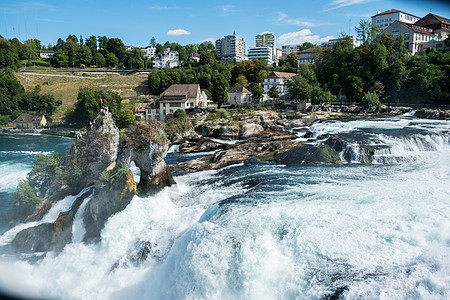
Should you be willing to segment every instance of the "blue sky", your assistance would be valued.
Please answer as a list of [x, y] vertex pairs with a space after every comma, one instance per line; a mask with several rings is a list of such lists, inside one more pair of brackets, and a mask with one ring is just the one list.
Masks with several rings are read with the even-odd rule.
[[9, 38], [16, 37], [23, 41], [30, 38], [38, 38], [44, 45], [55, 44], [59, 37], [65, 39], [69, 34], [82, 35], [84, 39], [92, 35], [103, 35], [120, 38], [126, 45], [139, 46], [147, 46], [152, 36], [162, 45], [166, 41], [177, 42], [183, 45], [217, 39], [234, 32], [246, 40], [246, 47], [255, 46], [255, 35], [268, 31], [273, 32], [277, 37], [277, 48], [289, 44], [300, 44], [307, 41], [315, 44], [333, 37], [339, 37], [342, 33], [355, 35], [354, 28], [362, 20], [370, 20], [370, 17], [378, 12], [394, 8], [422, 17], [430, 12], [450, 19], [450, 5], [447, 1], [391, 0], [359, 0], [271, 1], [264, 0], [252, 1], [201, 1], [197, 0], [183, 1], [154, 1], [80, 0], [76, 1], [54, 0], [29, 1], [3, 0], [0, 3], [0, 35]]

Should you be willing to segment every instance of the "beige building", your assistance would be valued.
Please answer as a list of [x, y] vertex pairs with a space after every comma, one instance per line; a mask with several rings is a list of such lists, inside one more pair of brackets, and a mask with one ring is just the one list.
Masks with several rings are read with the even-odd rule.
[[285, 100], [289, 98], [288, 90], [286, 84], [286, 82], [294, 76], [299, 75], [295, 73], [281, 72], [274, 72], [276, 71], [272, 72], [264, 79], [263, 83], [263, 87], [265, 91], [265, 94], [263, 99], [264, 101], [269, 99], [268, 92], [272, 86], [276, 86], [280, 94], [280, 99]]
[[205, 100], [203, 95], [201, 92], [199, 84], [173, 84], [160, 95], [160, 99], [149, 103], [146, 109], [146, 119], [155, 119], [164, 122], [172, 117], [174, 112], [178, 109], [186, 110], [192, 108], [203, 107]]
[[33, 129], [45, 126], [47, 123], [46, 119], [44, 115], [36, 116], [31, 115], [26, 113], [23, 113], [13, 121], [17, 128], [28, 129]]
[[244, 87], [232, 87], [228, 92], [229, 103], [230, 105], [235, 104], [241, 105], [250, 103], [251, 99], [251, 92], [250, 92]]
[[403, 35], [405, 41], [405, 45], [411, 55], [415, 55], [419, 50], [420, 43], [429, 42], [433, 40], [437, 40], [437, 36], [434, 34], [432, 29], [427, 28], [415, 25], [416, 24], [409, 24], [398, 21], [394, 21], [392, 24], [387, 27], [385, 31], [389, 34], [392, 34], [396, 40], [400, 35]]
[[412, 24], [418, 21], [420, 18], [411, 14], [398, 10], [394, 9], [393, 9], [388, 10], [383, 12], [379, 12], [375, 15], [371, 17], [372, 19], [372, 24], [375, 25], [379, 26], [381, 30], [385, 29], [394, 22], [397, 21], [404, 22], [402, 23]]

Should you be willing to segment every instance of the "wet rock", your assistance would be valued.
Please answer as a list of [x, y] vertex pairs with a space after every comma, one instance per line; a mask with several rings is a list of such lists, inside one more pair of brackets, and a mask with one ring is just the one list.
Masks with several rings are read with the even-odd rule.
[[338, 153], [327, 144], [323, 144], [317, 147], [313, 145], [306, 145], [302, 147], [297, 147], [285, 152], [280, 153], [275, 156], [275, 160], [281, 163], [288, 165], [292, 164], [311, 163], [340, 163], [341, 161]]
[[330, 136], [324, 143], [328, 145], [337, 152], [341, 152], [342, 151], [344, 147], [344, 142], [336, 135], [332, 135], [334, 136]]
[[239, 133], [239, 138], [242, 139], [246, 139], [252, 136], [258, 135], [259, 134], [264, 131], [264, 127], [259, 124], [244, 124], [241, 129]]

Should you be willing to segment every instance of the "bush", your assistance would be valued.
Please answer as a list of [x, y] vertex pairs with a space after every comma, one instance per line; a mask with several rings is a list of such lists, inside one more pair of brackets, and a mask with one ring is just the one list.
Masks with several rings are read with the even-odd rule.
[[367, 110], [367, 112], [373, 113], [374, 112], [380, 112], [382, 106], [380, 101], [379, 100], [379, 96], [374, 92], [368, 92], [363, 96], [362, 101], [363, 108]]
[[185, 111], [181, 109], [177, 109], [174, 113], [174, 119], [175, 119], [184, 120], [182, 121], [186, 120], [186, 113]]
[[11, 117], [7, 115], [0, 115], [0, 125], [5, 125], [11, 122]]
[[35, 210], [37, 205], [41, 203], [43, 199], [38, 197], [34, 189], [27, 180], [19, 182], [16, 193], [14, 196], [14, 213], [15, 217], [20, 218], [30, 215]]

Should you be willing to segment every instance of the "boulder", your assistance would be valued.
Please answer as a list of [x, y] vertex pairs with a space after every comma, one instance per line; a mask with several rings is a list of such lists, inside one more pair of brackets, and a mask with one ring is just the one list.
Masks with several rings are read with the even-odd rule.
[[262, 125], [258, 124], [251, 123], [249, 124], [244, 124], [241, 129], [239, 133], [239, 138], [242, 139], [246, 139], [252, 136], [258, 135], [259, 134], [264, 131], [264, 127]]
[[276, 161], [287, 165], [293, 164], [310, 163], [340, 163], [341, 160], [337, 152], [328, 145], [324, 144], [318, 146], [310, 145], [306, 145], [301, 147], [297, 147], [285, 152], [280, 153], [274, 157]]

